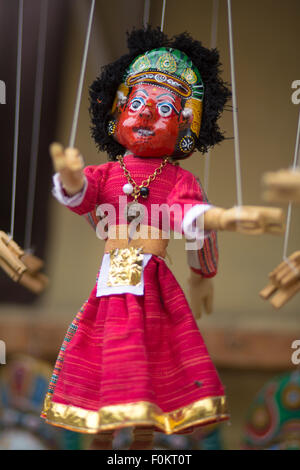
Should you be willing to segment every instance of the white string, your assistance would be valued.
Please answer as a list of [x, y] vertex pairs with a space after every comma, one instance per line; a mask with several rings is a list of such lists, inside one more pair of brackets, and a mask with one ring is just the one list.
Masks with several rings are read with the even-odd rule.
[[[212, 49], [216, 48], [217, 40], [218, 20], [219, 0], [213, 0], [213, 7], [212, 20], [211, 35], [210, 48]], [[211, 153], [211, 149], [209, 149], [205, 158], [204, 179], [204, 190], [207, 196], [209, 183], [210, 163]]]
[[218, 20], [219, 2], [219, 0], [213, 0], [213, 7], [212, 22], [211, 35], [211, 39], [210, 46], [212, 49], [216, 47], [217, 41]]
[[[291, 220], [292, 208], [292, 202], [289, 202], [287, 214], [286, 224], [286, 228], [284, 240], [283, 251], [283, 260], [286, 261], [288, 260], [287, 254], [288, 246], [290, 231]], [[296, 139], [295, 150], [292, 169], [294, 171], [296, 171], [299, 161], [299, 154], [300, 132], [300, 110], [299, 112], [298, 123]]]
[[292, 204], [293, 203], [289, 202], [288, 206], [286, 224], [286, 228], [284, 240], [283, 251], [283, 260], [286, 261], [287, 261], [287, 255], [288, 245], [290, 230], [291, 218], [292, 208]]
[[16, 199], [16, 189], [17, 173], [18, 151], [19, 127], [19, 121], [20, 99], [21, 77], [22, 48], [23, 21], [23, 0], [19, 0], [18, 23], [18, 34], [17, 57], [17, 63], [16, 86], [16, 94], [15, 113], [14, 136], [13, 164], [12, 196], [11, 217], [10, 237], [13, 238], [14, 236], [15, 211]]
[[234, 138], [235, 154], [236, 179], [237, 195], [237, 205], [242, 207], [242, 190], [241, 179], [240, 156], [239, 135], [237, 113], [238, 115], [237, 100], [236, 93], [235, 70], [234, 59], [233, 36], [232, 20], [231, 7], [231, 0], [227, 0], [228, 10], [229, 41], [231, 70], [232, 93], [233, 113]]
[[294, 157], [293, 164], [293, 170], [296, 170], [297, 166], [299, 166], [299, 155], [300, 133], [300, 110], [299, 112], [298, 123], [296, 140]]
[[75, 140], [80, 106], [82, 93], [84, 77], [85, 73], [86, 65], [90, 39], [93, 17], [95, 5], [95, 0], [92, 0], [88, 25], [85, 44], [84, 51], [81, 68], [80, 78], [77, 93], [76, 103], [75, 106], [72, 126], [69, 143], [69, 147], [74, 147]]
[[204, 191], [207, 196], [208, 193], [209, 180], [210, 172], [210, 165], [211, 149], [209, 149], [207, 153], [205, 158], [204, 173]]
[[47, 22], [48, 0], [43, 0], [41, 5], [39, 30], [38, 39], [38, 46], [36, 70], [34, 106], [33, 117], [33, 123], [30, 160], [29, 181], [28, 188], [29, 186], [27, 205], [25, 232], [25, 239], [24, 246], [25, 250], [29, 250], [31, 246], [33, 220], [34, 204], [36, 181], [37, 162], [39, 141], [41, 111], [42, 103], [42, 97], [44, 74], [45, 54], [47, 31]]
[[162, 12], [161, 23], [161, 32], [163, 32], [164, 26], [165, 13], [166, 5], [166, 0], [163, 0]]
[[146, 29], [148, 24], [149, 24], [150, 10], [150, 0], [145, 0], [144, 3], [144, 8], [143, 23], [144, 29]]

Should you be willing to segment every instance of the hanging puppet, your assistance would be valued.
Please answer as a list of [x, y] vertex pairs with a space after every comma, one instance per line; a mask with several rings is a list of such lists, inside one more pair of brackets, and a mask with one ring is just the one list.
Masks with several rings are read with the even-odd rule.
[[293, 202], [300, 203], [300, 180], [299, 157], [300, 129], [300, 113], [299, 111], [295, 150], [294, 157], [292, 166], [288, 169], [284, 169], [274, 172], [268, 172], [264, 174], [262, 179], [264, 191], [262, 197], [269, 202], [273, 202], [288, 203], [287, 221], [284, 241], [283, 256], [283, 260], [269, 275], [269, 282], [267, 286], [261, 290], [260, 295], [264, 300], [270, 300], [271, 305], [276, 308], [280, 308], [284, 305], [300, 291], [300, 252], [299, 250], [287, 256], [291, 220], [292, 206]]
[[[40, 294], [45, 289], [48, 284], [48, 277], [41, 272], [44, 265], [43, 261], [31, 252], [31, 243], [33, 223], [35, 187], [39, 134], [39, 129], [41, 113], [41, 106], [35, 107], [33, 119], [33, 134], [30, 161], [27, 208], [26, 215], [25, 240], [25, 251], [13, 240], [14, 236], [17, 177], [18, 150], [19, 132], [19, 118], [21, 86], [22, 50], [23, 10], [23, 1], [19, 1], [18, 26], [18, 52], [17, 69], [16, 92], [15, 115], [13, 166], [12, 197], [10, 234], [0, 230], [0, 266], [12, 280], [19, 283], [29, 290], [36, 294]], [[37, 68], [35, 88], [35, 103], [41, 102], [43, 75], [41, 72], [43, 68], [47, 29], [47, 1], [42, 3], [41, 12], [41, 21], [38, 40], [40, 49], [37, 59]]]
[[297, 141], [293, 168], [289, 170], [281, 170], [277, 172], [269, 172], [263, 175], [264, 190], [263, 197], [269, 202], [289, 202], [288, 210], [287, 223], [284, 244], [283, 260], [269, 275], [269, 282], [266, 287], [260, 291], [260, 296], [265, 300], [269, 300], [272, 306], [278, 309], [284, 305], [300, 291], [300, 252], [299, 250], [287, 256], [288, 241], [290, 229], [292, 202], [300, 202], [300, 174], [297, 163], [299, 141], [300, 129], [300, 117], [299, 120]]
[[[227, 210], [210, 206], [198, 180], [189, 172], [181, 168], [175, 161], [191, 156], [196, 149], [203, 153], [224, 139], [217, 122], [231, 93], [219, 76], [219, 52], [204, 47], [185, 33], [170, 39], [158, 29], [134, 30], [128, 37], [129, 53], [105, 67], [90, 89], [92, 134], [99, 149], [108, 153], [110, 161], [104, 165], [83, 167], [82, 158], [77, 150], [72, 148], [65, 150], [58, 144], [52, 145], [51, 152], [57, 173], [54, 178], [54, 196], [73, 211], [88, 218], [101, 236], [106, 237], [105, 252], [95, 287], [68, 330], [53, 373], [42, 416], [50, 423], [76, 431], [97, 434], [97, 448], [111, 448], [113, 433], [116, 429], [129, 426], [135, 430], [132, 448], [151, 448], [154, 430], [169, 434], [191, 431], [196, 427], [229, 419], [224, 388], [209, 355], [183, 292], [165, 262], [169, 230], [186, 234], [190, 242], [187, 246], [189, 264], [205, 297], [210, 288], [208, 280], [216, 274], [218, 257], [215, 229], [239, 230], [249, 232], [273, 231], [279, 220], [264, 213], [232, 208]], [[204, 213], [205, 232], [194, 226]]]

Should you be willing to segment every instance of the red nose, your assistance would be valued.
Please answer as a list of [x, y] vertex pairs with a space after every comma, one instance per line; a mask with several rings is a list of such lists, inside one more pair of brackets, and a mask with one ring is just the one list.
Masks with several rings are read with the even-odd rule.
[[150, 119], [153, 115], [153, 106], [150, 102], [148, 105], [148, 103], [141, 109], [140, 114], [140, 116], [145, 118]]

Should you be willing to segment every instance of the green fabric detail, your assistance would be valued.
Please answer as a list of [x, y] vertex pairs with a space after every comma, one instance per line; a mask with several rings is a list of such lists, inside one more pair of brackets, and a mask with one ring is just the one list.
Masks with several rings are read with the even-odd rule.
[[245, 442], [250, 446], [255, 447], [268, 448], [272, 443], [288, 441], [296, 431], [298, 450], [300, 447], [300, 436], [299, 432], [300, 426], [300, 374], [297, 370], [275, 378], [267, 383], [257, 395], [248, 412], [246, 433], [245, 434]]

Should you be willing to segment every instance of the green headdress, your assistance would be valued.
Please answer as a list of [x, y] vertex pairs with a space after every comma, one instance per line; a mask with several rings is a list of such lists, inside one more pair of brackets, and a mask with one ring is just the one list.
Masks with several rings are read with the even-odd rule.
[[144, 53], [136, 58], [128, 68], [124, 76], [124, 83], [130, 87], [138, 83], [156, 83], [156, 85], [164, 86], [170, 89], [184, 98], [193, 98], [203, 102], [204, 88], [201, 76], [198, 70], [193, 64], [190, 58], [184, 53], [176, 49], [171, 48], [161, 47]]

